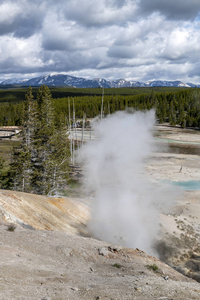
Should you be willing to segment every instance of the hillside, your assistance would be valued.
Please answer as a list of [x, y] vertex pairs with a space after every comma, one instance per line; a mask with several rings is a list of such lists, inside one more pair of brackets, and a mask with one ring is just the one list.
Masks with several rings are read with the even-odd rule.
[[25, 193], [2, 190], [0, 190], [0, 210], [3, 220], [7, 222], [16, 224], [28, 229], [45, 230], [63, 231], [74, 234], [86, 234], [86, 229], [85, 225], [89, 217], [89, 213], [87, 204], [80, 201], [80, 199], [56, 198]]

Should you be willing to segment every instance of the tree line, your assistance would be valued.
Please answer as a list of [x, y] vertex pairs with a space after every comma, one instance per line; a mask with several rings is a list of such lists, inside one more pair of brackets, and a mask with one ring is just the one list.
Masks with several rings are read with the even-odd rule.
[[[149, 93], [143, 94], [104, 94], [104, 107], [103, 114], [107, 115], [116, 111], [128, 108], [133, 108], [136, 110], [147, 110], [153, 108], [155, 108], [157, 119], [159, 123], [167, 122], [172, 125], [178, 124], [182, 127], [200, 127], [200, 116], [199, 112], [200, 106], [200, 89], [195, 88], [185, 89], [187, 88], [168, 92], [167, 89], [161, 90], [149, 90]], [[87, 118], [92, 118], [100, 114], [101, 112], [102, 95], [93, 95], [89, 94], [87, 95], [57, 98], [52, 99], [52, 104], [55, 111], [55, 119], [57, 124], [61, 121], [66, 123], [67, 116], [69, 115], [69, 107], [68, 103], [74, 101], [76, 117], [81, 118], [86, 114]], [[4, 102], [0, 104], [0, 126], [22, 125], [23, 121], [23, 103], [21, 102], [14, 103], [10, 102], [8, 103]], [[71, 105], [71, 114], [73, 113], [73, 109]]]

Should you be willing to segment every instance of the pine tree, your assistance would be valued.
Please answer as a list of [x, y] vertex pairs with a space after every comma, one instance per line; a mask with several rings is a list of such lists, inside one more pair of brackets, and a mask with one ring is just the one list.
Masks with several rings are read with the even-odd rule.
[[69, 170], [69, 160], [71, 152], [70, 151], [68, 136], [65, 128], [61, 127], [60, 128], [56, 130], [49, 140], [49, 150], [48, 163], [45, 165], [46, 169], [46, 182], [48, 183], [46, 187], [45, 193], [52, 194], [58, 193], [57, 192], [57, 191], [65, 186], [67, 181]]
[[37, 106], [36, 125], [34, 129], [34, 138], [33, 142], [34, 146], [34, 159], [32, 179], [31, 183], [37, 193], [41, 194], [45, 194], [49, 193], [51, 185], [50, 180], [50, 175], [51, 163], [50, 157], [52, 149], [51, 148], [51, 139], [54, 134], [55, 130], [54, 114], [53, 110], [52, 99], [50, 91], [47, 87], [43, 85], [39, 88], [37, 96]]
[[174, 126], [175, 124], [176, 126], [176, 116], [175, 107], [173, 99], [172, 99], [170, 103], [169, 116], [169, 123]]
[[23, 106], [22, 111], [22, 119], [24, 132], [25, 138], [25, 143], [28, 149], [30, 150], [31, 148], [31, 143], [34, 130], [35, 123], [36, 109], [36, 103], [32, 94], [32, 89], [30, 86], [28, 92], [25, 97], [26, 99], [26, 100]]
[[5, 164], [5, 160], [1, 157], [0, 158], [0, 189], [9, 189], [12, 183], [12, 180], [10, 174], [10, 167]]
[[185, 112], [183, 102], [182, 100], [179, 106], [179, 111], [178, 120], [178, 124], [183, 128], [187, 127], [186, 126], [186, 110]]
[[35, 104], [33, 98], [31, 86], [26, 95], [26, 100], [23, 104], [22, 111], [22, 117], [23, 127], [21, 133], [21, 138], [22, 140], [19, 146], [13, 147], [13, 151], [12, 155], [13, 157], [13, 161], [11, 165], [12, 169], [12, 175], [14, 184], [14, 188], [21, 191], [30, 192], [31, 190], [30, 181], [31, 183], [32, 169], [32, 157], [33, 153], [32, 148], [33, 144], [33, 136], [35, 117]]
[[39, 194], [55, 194], [65, 185], [68, 177], [68, 168], [70, 152], [69, 149], [69, 141], [63, 124], [59, 123], [59, 127], [55, 125], [55, 115], [50, 90], [45, 86], [41, 86], [38, 91], [37, 100], [33, 100], [32, 92], [30, 88], [26, 96], [26, 101], [23, 108], [23, 118], [22, 141], [19, 147], [15, 148], [13, 152], [13, 161], [12, 165], [14, 182], [14, 188], [20, 190], [27, 192], [33, 192]]

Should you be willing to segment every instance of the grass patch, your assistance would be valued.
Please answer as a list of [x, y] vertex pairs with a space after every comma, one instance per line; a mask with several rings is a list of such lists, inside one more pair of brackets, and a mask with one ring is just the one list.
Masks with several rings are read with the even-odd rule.
[[147, 268], [154, 271], [155, 272], [157, 272], [159, 269], [157, 265], [155, 264], [151, 265], [146, 265]]
[[116, 263], [111, 266], [119, 269], [121, 269], [123, 266], [117, 263]]
[[18, 141], [8, 140], [0, 140], [0, 157], [1, 157], [6, 160], [5, 161], [6, 163], [10, 163], [11, 162], [11, 158], [12, 150], [13, 146], [17, 146], [18, 142], [19, 143]]
[[81, 184], [79, 180], [75, 180], [71, 179], [68, 181], [68, 187], [71, 189], [76, 189], [81, 187]]
[[59, 191], [61, 196], [68, 197], [80, 197], [80, 195], [83, 195], [83, 191], [82, 193], [81, 188], [82, 185], [80, 181], [79, 180], [69, 179], [67, 183], [67, 185], [64, 189]]

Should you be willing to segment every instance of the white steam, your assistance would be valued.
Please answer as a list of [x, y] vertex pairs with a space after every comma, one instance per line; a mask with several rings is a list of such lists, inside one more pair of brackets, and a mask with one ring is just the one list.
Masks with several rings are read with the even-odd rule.
[[158, 204], [160, 204], [160, 194], [148, 180], [145, 175], [145, 161], [151, 154], [155, 150], [155, 146], [152, 132], [155, 121], [155, 115], [153, 110], [148, 112], [136, 112], [132, 114], [121, 112], [112, 115], [100, 122], [95, 127], [95, 132], [97, 139], [83, 147], [83, 156], [85, 168], [85, 182], [89, 190], [95, 192], [95, 197], [92, 206], [90, 227], [95, 237], [111, 242], [134, 248], [139, 248], [153, 254], [152, 246], [158, 230]]

